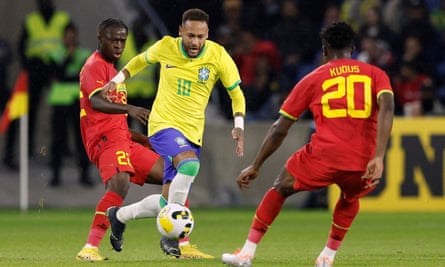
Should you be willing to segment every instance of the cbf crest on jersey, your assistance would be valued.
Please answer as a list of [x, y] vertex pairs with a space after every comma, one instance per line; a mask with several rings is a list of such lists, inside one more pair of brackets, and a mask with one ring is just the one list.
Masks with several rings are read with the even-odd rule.
[[175, 141], [178, 146], [178, 147], [182, 147], [187, 146], [187, 144], [184, 138], [182, 137], [177, 137], [176, 136]]
[[198, 72], [198, 77], [199, 81], [204, 82], [208, 80], [209, 78], [210, 73], [210, 69], [206, 67], [201, 67]]

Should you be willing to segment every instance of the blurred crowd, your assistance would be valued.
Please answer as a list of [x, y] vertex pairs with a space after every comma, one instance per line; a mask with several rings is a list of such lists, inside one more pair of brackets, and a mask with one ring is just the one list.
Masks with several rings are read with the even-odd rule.
[[[408, 117], [444, 115], [445, 107], [445, 0], [320, 0], [316, 1], [294, 0], [222, 0], [208, 1], [146, 0], [150, 11], [140, 6], [141, 0], [128, 5], [136, 11], [135, 19], [129, 24], [130, 32], [126, 52], [118, 67], [123, 66], [127, 60], [142, 51], [165, 34], [177, 35], [182, 12], [188, 8], [199, 7], [210, 14], [210, 39], [223, 45], [232, 56], [240, 71], [243, 88], [247, 103], [247, 121], [270, 120], [277, 118], [280, 104], [295, 84], [306, 74], [321, 64], [321, 48], [319, 44], [319, 33], [323, 26], [331, 22], [342, 20], [351, 24], [357, 32], [355, 58], [378, 66], [386, 71], [391, 78], [396, 97], [396, 115]], [[30, 14], [23, 23], [23, 30], [19, 42], [19, 58], [22, 68], [30, 72], [30, 123], [30, 156], [35, 145], [33, 140], [38, 124], [36, 114], [41, 105], [48, 104], [51, 108], [52, 137], [51, 164], [53, 171], [52, 186], [60, 185], [60, 168], [63, 156], [71, 153], [84, 154], [76, 144], [71, 150], [66, 145], [67, 135], [77, 130], [76, 126], [67, 124], [67, 114], [76, 114], [78, 103], [75, 98], [63, 98], [71, 93], [55, 94], [50, 92], [47, 100], [42, 99], [42, 90], [70, 90], [69, 85], [78, 78], [78, 72], [89, 51], [85, 51], [78, 42], [76, 22], [71, 19], [68, 12], [58, 10], [50, 0], [37, 0], [38, 10]], [[145, 103], [150, 107], [156, 92], [157, 68], [153, 67], [130, 85], [129, 102], [138, 105]], [[39, 12], [45, 21], [55, 20], [54, 27], [59, 23], [60, 48], [50, 47], [49, 52], [43, 56], [42, 51], [31, 51], [30, 42], [38, 43], [38, 28], [32, 28], [39, 20], [34, 15]], [[11, 45], [0, 37], [0, 82], [3, 91], [7, 87], [8, 67], [13, 59]], [[222, 86], [217, 87], [211, 99], [218, 108], [219, 115], [227, 119], [232, 119], [230, 102]], [[16, 170], [17, 149], [13, 147], [17, 125], [12, 124], [3, 158], [3, 163]], [[93, 184], [88, 178], [88, 168], [83, 157], [78, 156], [82, 169], [79, 175], [80, 184], [89, 185]], [[1, 93], [0, 108], [4, 110], [8, 94]], [[78, 141], [80, 137], [76, 135], [74, 139]]]
[[[243, 88], [247, 99], [247, 120], [275, 119], [281, 101], [297, 81], [321, 63], [321, 48], [318, 44], [319, 33], [322, 27], [328, 23], [340, 20], [349, 22], [357, 31], [355, 58], [378, 66], [386, 71], [391, 78], [396, 97], [396, 115], [408, 117], [442, 115], [445, 102], [445, 55], [443, 51], [445, 47], [445, 0], [360, 0], [326, 1], [266, 0], [258, 1], [224, 0], [222, 4], [221, 16], [218, 20], [219, 24], [214, 28], [214, 39], [224, 45], [232, 55], [240, 70]], [[223, 106], [228, 104], [223, 100], [219, 99]], [[222, 107], [222, 111], [231, 110]], [[228, 118], [230, 114], [224, 113]]]

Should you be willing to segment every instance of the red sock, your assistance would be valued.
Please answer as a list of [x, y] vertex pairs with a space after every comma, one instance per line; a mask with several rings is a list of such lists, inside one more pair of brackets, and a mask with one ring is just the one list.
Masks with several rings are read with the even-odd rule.
[[109, 207], [114, 206], [121, 206], [123, 201], [122, 197], [115, 192], [107, 191], [104, 195], [102, 199], [98, 202], [92, 224], [88, 236], [87, 243], [93, 246], [98, 247], [109, 226], [109, 222], [106, 215], [106, 211]]
[[359, 201], [358, 199], [351, 201], [347, 201], [342, 198], [340, 198], [335, 207], [333, 214], [333, 221], [327, 244], [327, 248], [328, 247], [334, 250], [338, 250], [345, 236], [352, 224], [359, 210]]
[[261, 202], [257, 208], [256, 213], [251, 226], [250, 231], [248, 235], [248, 240], [254, 243], [259, 243], [262, 238], [267, 231], [269, 227], [280, 212], [286, 198], [273, 188], [271, 188], [266, 193], [263, 198]]

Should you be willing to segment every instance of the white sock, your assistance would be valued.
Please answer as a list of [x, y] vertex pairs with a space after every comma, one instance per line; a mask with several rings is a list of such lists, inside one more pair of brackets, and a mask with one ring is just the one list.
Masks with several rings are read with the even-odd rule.
[[169, 189], [168, 203], [175, 203], [179, 204], [184, 205], [186, 201], [192, 182], [193, 183], [195, 176], [191, 176], [183, 174], [182, 174], [178, 172], [171, 182]]
[[121, 207], [118, 211], [116, 215], [117, 218], [120, 222], [125, 223], [130, 220], [142, 218], [155, 217], [161, 209], [160, 202], [161, 194], [153, 194], [135, 203]]
[[248, 240], [247, 239], [243, 247], [240, 252], [240, 255], [249, 255], [253, 257], [254, 257], [255, 251], [256, 253], [257, 244], [254, 243]]
[[325, 246], [321, 253], [320, 252], [319, 258], [322, 257], [327, 257], [331, 260], [334, 261], [335, 256], [337, 251], [331, 249], [326, 246]]
[[189, 241], [185, 241], [179, 240], [179, 246], [185, 246], [190, 244], [190, 242]]

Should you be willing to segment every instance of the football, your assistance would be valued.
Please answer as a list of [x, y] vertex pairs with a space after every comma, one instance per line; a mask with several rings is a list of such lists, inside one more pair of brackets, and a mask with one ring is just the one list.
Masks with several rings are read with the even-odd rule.
[[172, 239], [179, 239], [184, 238], [190, 235], [194, 227], [194, 223], [193, 216], [189, 208], [178, 204], [171, 203], [162, 208], [158, 215], [156, 220], [157, 224], [158, 231], [165, 237]]

